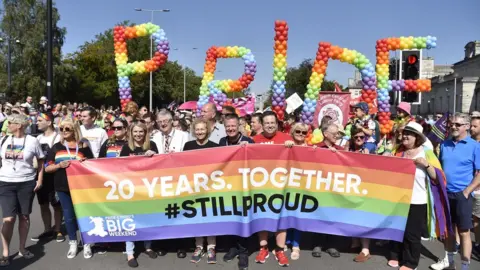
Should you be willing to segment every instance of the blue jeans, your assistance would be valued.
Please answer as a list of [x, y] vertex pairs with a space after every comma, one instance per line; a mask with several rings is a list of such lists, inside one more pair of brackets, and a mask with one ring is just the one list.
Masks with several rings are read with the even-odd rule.
[[293, 248], [294, 247], [299, 247], [299, 242], [301, 237], [301, 233], [299, 230], [293, 229], [288, 229], [287, 231], [287, 235], [286, 244], [291, 244]]
[[57, 193], [63, 212], [64, 219], [69, 239], [70, 240], [77, 240], [77, 233], [78, 227], [71, 197], [71, 194], [68, 192], [64, 192], [58, 191]]
[[[133, 256], [134, 254], [134, 249], [135, 245], [134, 242], [126, 242], [126, 254], [129, 255]], [[152, 243], [152, 241], [144, 241], [144, 245], [145, 249], [151, 249]]]

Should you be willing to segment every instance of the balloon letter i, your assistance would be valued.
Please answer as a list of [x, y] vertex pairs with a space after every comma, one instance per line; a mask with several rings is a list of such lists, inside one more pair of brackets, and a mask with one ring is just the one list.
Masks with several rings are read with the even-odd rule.
[[286, 88], [287, 56], [287, 52], [288, 44], [287, 46], [288, 36], [288, 25], [286, 21], [277, 20], [275, 23], [274, 52], [274, 61], [273, 66], [274, 70], [272, 86], [272, 109], [277, 115], [280, 121], [284, 119], [284, 113], [286, 105], [285, 98], [286, 92]]

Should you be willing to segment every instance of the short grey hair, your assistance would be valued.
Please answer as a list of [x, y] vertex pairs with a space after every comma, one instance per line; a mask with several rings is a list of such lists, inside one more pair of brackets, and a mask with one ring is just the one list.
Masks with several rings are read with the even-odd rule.
[[29, 122], [29, 121], [28, 117], [22, 114], [13, 114], [9, 116], [8, 117], [7, 119], [9, 123], [21, 124], [24, 127], [28, 126]]
[[470, 124], [471, 118], [468, 114], [462, 113], [455, 113], [454, 118], [454, 119], [461, 118], [463, 119], [465, 123]]
[[323, 134], [328, 131], [328, 130], [330, 127], [334, 127], [334, 128], [338, 129], [338, 125], [334, 123], [331, 123], [327, 125], [323, 125], [321, 128]]
[[171, 120], [173, 120], [173, 117], [171, 113], [169, 113], [171, 112], [165, 109], [161, 109], [156, 115], [157, 120], [159, 116], [163, 116], [169, 118]]

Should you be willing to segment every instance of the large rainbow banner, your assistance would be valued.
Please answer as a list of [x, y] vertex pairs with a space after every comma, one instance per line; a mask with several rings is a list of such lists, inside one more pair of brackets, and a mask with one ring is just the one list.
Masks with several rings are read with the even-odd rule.
[[414, 163], [406, 159], [332, 151], [309, 147], [295, 147], [288, 149], [279, 145], [249, 145], [226, 147], [146, 157], [88, 160], [81, 163], [73, 162], [67, 171], [69, 184], [76, 214], [83, 240], [87, 243], [132, 241], [222, 235], [238, 235], [246, 237], [258, 231], [275, 231], [292, 228], [305, 231], [356, 237], [402, 241], [411, 199], [415, 168]]

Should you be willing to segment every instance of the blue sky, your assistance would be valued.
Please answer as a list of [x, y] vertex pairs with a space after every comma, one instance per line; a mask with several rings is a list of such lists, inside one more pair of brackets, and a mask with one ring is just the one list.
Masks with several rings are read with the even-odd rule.
[[[319, 41], [327, 41], [339, 46], [354, 49], [364, 54], [373, 62], [375, 61], [375, 43], [377, 39], [394, 36], [420, 36], [433, 35], [438, 37], [438, 47], [425, 53], [434, 57], [436, 64], [454, 63], [463, 59], [465, 43], [472, 40], [480, 40], [480, 0], [406, 0], [400, 1], [378, 0], [296, 0], [245, 0], [241, 1], [215, 0], [84, 0], [80, 1], [64, 0], [57, 0], [56, 4], [61, 16], [60, 25], [67, 28], [66, 42], [63, 48], [64, 53], [73, 52], [86, 41], [92, 40], [95, 35], [113, 27], [117, 23], [127, 19], [138, 24], [150, 21], [150, 13], [134, 11], [134, 8], [157, 9], [171, 9], [171, 13], [157, 13], [154, 17], [154, 22], [164, 28], [170, 41], [171, 47], [180, 49], [170, 52], [169, 60], [174, 60], [195, 70], [198, 74], [202, 75], [206, 49], [213, 45], [222, 46], [244, 46], [250, 48], [255, 55], [258, 67], [255, 79], [251, 86], [254, 93], [258, 94], [268, 90], [272, 77], [274, 21], [278, 19], [286, 20], [289, 25], [289, 47], [287, 59], [289, 66], [297, 66], [304, 58], [314, 58]], [[216, 79], [239, 78], [244, 68], [241, 59], [221, 59], [217, 65]], [[353, 77], [354, 67], [347, 64], [334, 61], [330, 61], [326, 77], [346, 85], [348, 78]], [[198, 46], [196, 52], [190, 49]]]

